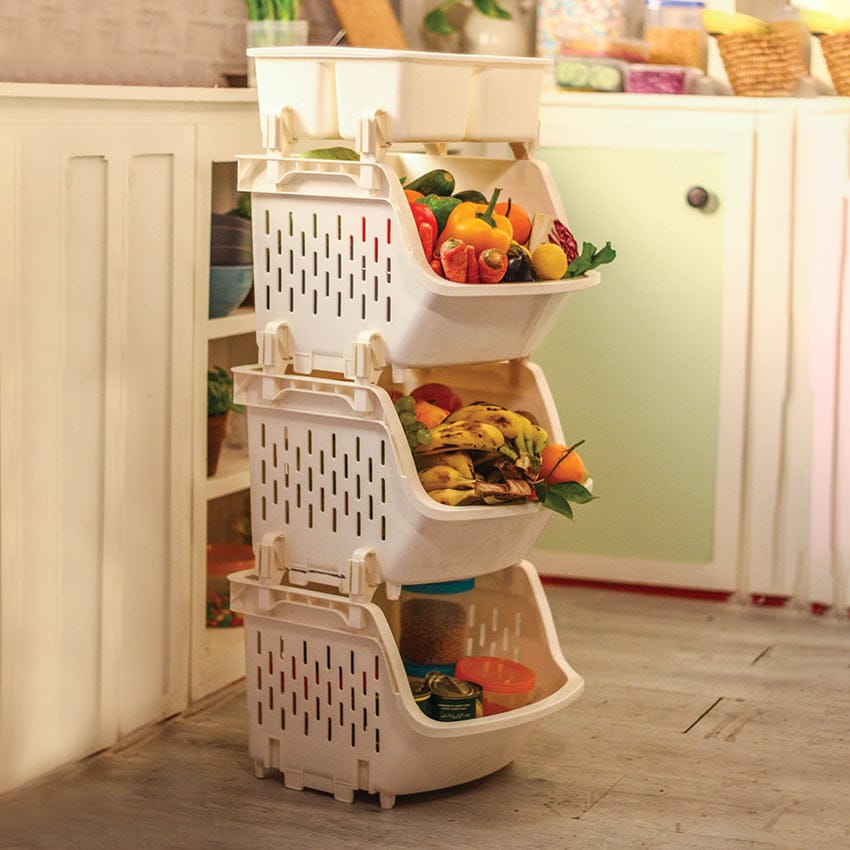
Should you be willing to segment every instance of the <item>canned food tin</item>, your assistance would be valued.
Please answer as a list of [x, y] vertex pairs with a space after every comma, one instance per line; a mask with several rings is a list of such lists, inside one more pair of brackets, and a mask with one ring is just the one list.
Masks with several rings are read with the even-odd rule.
[[431, 692], [431, 718], [440, 721], [457, 721], [483, 717], [482, 689], [480, 685], [464, 681], [443, 673], [433, 672], [427, 675], [425, 682]]
[[408, 677], [408, 681], [411, 688], [414, 700], [421, 710], [426, 716], [431, 717], [431, 691], [424, 678], [414, 677]]

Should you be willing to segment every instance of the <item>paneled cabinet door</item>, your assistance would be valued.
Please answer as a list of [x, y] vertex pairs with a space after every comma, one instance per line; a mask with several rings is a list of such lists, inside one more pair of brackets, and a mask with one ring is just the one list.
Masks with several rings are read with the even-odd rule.
[[3, 262], [13, 269], [0, 312], [0, 445], [0, 526], [2, 530], [0, 637], [2, 673], [0, 785], [8, 788], [107, 745], [137, 728], [185, 708], [188, 685], [188, 531], [191, 521], [185, 424], [191, 356], [193, 178], [194, 134], [191, 126], [154, 127], [117, 121], [107, 125], [82, 117], [79, 124], [24, 125], [3, 136], [3, 189], [11, 188], [16, 239]]
[[587, 440], [580, 451], [593, 477], [598, 500], [577, 509], [575, 522], [553, 521], [533, 556], [542, 573], [611, 581], [720, 590], [737, 589], [744, 477], [756, 153], [754, 120], [746, 115], [674, 114], [655, 110], [552, 108], [543, 111], [539, 157], [550, 165], [577, 240], [601, 245], [610, 240], [619, 254], [614, 264], [603, 268], [603, 285], [573, 297], [534, 358], [544, 368], [561, 415], [567, 441]]

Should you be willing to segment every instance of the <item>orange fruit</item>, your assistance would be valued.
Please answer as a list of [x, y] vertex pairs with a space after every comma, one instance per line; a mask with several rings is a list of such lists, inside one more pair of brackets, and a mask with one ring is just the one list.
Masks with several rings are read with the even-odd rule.
[[422, 193], [415, 190], [408, 189], [404, 189], [404, 193], [409, 203], [413, 203], [424, 196]]
[[568, 447], [558, 444], [546, 444], [541, 453], [540, 480], [546, 480], [548, 484], [553, 484], [571, 481], [581, 481], [585, 474], [585, 468], [582, 460], [575, 449], [564, 457]]
[[430, 428], [443, 422], [449, 416], [449, 411], [439, 407], [426, 401], [415, 400], [415, 413], [416, 419], [427, 427]]
[[494, 211], [501, 215], [506, 215], [511, 223], [513, 230], [513, 240], [523, 246], [528, 240], [531, 228], [531, 218], [524, 208], [511, 200], [510, 207], [510, 212], [508, 215], [508, 202], [497, 203]]

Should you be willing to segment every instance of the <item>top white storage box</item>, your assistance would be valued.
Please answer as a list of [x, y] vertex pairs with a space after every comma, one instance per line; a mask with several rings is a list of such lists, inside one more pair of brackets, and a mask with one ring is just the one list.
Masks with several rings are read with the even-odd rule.
[[[248, 53], [255, 61], [261, 125], [268, 150], [281, 150], [299, 139], [357, 139], [360, 119], [372, 119], [378, 111], [383, 113], [381, 124], [385, 144], [412, 142], [493, 141], [530, 142], [537, 139], [540, 101], [549, 60], [350, 48], [290, 47], [249, 49]], [[277, 123], [283, 130], [271, 132], [269, 126]]]

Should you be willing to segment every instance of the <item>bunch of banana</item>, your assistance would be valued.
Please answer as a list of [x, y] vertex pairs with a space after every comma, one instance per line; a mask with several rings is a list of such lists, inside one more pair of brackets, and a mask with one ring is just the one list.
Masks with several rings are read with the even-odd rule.
[[424, 468], [418, 471], [419, 479], [429, 496], [442, 504], [455, 506], [474, 504], [483, 502], [493, 504], [528, 499], [532, 491], [532, 486], [527, 480], [515, 478], [505, 478], [500, 481], [486, 481], [479, 475], [468, 476], [454, 467], [441, 462]]
[[465, 478], [470, 479], [475, 478], [475, 466], [471, 455], [464, 451], [444, 451], [428, 455], [415, 455], [416, 468], [421, 471], [433, 466], [446, 465], [453, 468]]
[[523, 414], [493, 403], [477, 401], [458, 409], [447, 418], [447, 422], [465, 421], [490, 425], [500, 431], [504, 438], [504, 445], [499, 449], [502, 453], [513, 460], [521, 470], [538, 469], [540, 454], [548, 439], [546, 431]]
[[768, 32], [770, 28], [767, 23], [757, 18], [741, 13], [731, 13], [714, 9], [705, 9], [702, 13], [702, 21], [704, 29], [711, 35], [724, 35], [736, 33], [742, 33], [763, 34]]
[[418, 471], [418, 477], [424, 488], [429, 493], [436, 490], [450, 489], [465, 490], [474, 490], [476, 482], [475, 475], [467, 476], [452, 466], [444, 463], [430, 466]]
[[833, 34], [850, 30], [850, 18], [840, 18], [826, 11], [821, 11], [799, 8], [799, 16], [801, 21], [813, 34]]
[[450, 451], [488, 451], [501, 450], [505, 443], [505, 437], [498, 428], [485, 422], [462, 420], [447, 420], [429, 429], [430, 440], [413, 448], [416, 454], [432, 454]]

